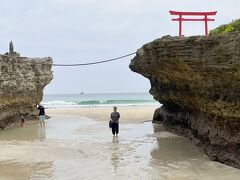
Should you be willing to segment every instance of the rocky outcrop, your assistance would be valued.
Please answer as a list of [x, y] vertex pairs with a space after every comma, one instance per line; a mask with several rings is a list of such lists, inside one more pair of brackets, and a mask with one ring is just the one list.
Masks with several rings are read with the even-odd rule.
[[240, 168], [240, 34], [222, 34], [224, 35], [208, 36], [180, 37], [173, 37], [167, 36], [156, 40], [143, 46], [137, 53], [130, 65], [131, 70], [141, 74], [150, 80], [151, 86], [150, 92], [157, 101], [164, 105], [161, 108], [157, 109], [154, 115], [154, 121], [161, 122], [170, 130], [188, 137], [203, 148], [208, 156], [212, 159]]
[[22, 57], [15, 55], [5, 54], [7, 55], [0, 55], [0, 128], [4, 128], [13, 123], [19, 120], [20, 115], [29, 116], [37, 114], [36, 105], [42, 100], [43, 92], [44, 87], [51, 81], [53, 77], [51, 69], [52, 65], [52, 60], [50, 57], [44, 58], [32, 58]]

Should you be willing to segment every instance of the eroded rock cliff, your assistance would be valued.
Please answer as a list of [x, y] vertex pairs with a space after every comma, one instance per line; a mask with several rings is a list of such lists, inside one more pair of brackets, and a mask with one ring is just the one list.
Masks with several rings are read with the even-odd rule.
[[53, 77], [51, 69], [52, 65], [52, 60], [50, 57], [44, 58], [32, 58], [22, 57], [15, 55], [0, 55], [0, 128], [4, 128], [20, 119], [18, 118], [22, 115], [27, 116], [36, 115], [36, 105], [42, 100], [43, 92], [44, 87], [51, 81]]
[[151, 86], [150, 92], [157, 101], [164, 105], [161, 108], [157, 109], [154, 115], [154, 121], [161, 121], [168, 129], [191, 138], [194, 142], [203, 147], [207, 155], [212, 159], [240, 168], [240, 34], [222, 34], [224, 35], [206, 36], [182, 37], [173, 37], [167, 36], [144, 45], [137, 53], [130, 65], [131, 70], [141, 74], [150, 80]]

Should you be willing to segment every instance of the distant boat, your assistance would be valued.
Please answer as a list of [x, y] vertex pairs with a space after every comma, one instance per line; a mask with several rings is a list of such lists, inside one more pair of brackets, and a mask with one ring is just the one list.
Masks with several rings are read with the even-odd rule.
[[83, 95], [85, 93], [83, 91], [79, 94]]

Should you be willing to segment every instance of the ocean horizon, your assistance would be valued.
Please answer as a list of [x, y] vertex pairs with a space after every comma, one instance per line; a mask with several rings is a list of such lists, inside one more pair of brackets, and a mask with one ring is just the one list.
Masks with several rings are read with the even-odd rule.
[[93, 93], [65, 94], [44, 94], [41, 104], [47, 108], [62, 108], [81, 107], [85, 107], [106, 106], [140, 106], [157, 105], [161, 105], [155, 100], [154, 100], [152, 96], [148, 93], [143, 92], [143, 93], [138, 92], [134, 93], [132, 92], [130, 93]]

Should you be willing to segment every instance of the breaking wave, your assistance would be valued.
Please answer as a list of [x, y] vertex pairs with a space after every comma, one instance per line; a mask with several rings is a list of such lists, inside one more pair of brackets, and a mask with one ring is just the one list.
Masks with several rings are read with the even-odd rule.
[[157, 104], [157, 102], [153, 100], [85, 100], [81, 101], [52, 101], [42, 102], [42, 104], [46, 107], [50, 108], [59, 107], [73, 107], [90, 106], [114, 106], [112, 105], [121, 106], [126, 106], [143, 105], [152, 105]]

